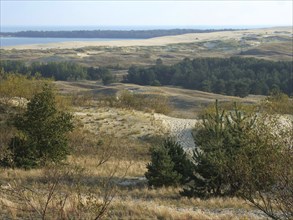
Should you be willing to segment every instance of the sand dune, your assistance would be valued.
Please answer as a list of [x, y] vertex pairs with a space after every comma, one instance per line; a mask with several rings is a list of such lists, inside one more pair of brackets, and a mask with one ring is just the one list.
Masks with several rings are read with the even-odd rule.
[[119, 46], [117, 47], [136, 46], [157, 46], [171, 44], [183, 43], [187, 43], [211, 40], [217, 40], [234, 39], [239, 40], [242, 36], [247, 35], [273, 35], [271, 34], [291, 36], [293, 32], [291, 27], [276, 27], [274, 28], [268, 28], [247, 30], [235, 31], [226, 31], [207, 33], [197, 33], [178, 35], [174, 36], [158, 37], [149, 39], [137, 40], [130, 40], [108, 41], [90, 41], [71, 42], [51, 43], [45, 44], [23, 45], [12, 46], [2, 47], [2, 49], [57, 49], [66, 49], [79, 48], [93, 46], [107, 46], [112, 47]]

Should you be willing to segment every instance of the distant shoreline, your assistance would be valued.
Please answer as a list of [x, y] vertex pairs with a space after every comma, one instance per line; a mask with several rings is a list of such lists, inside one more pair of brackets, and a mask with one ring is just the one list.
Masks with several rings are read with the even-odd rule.
[[22, 45], [28, 45], [47, 44], [53, 43], [72, 42], [86, 42], [99, 41], [103, 42], [112, 41], [135, 40], [137, 39], [133, 39], [109, 38], [39, 38], [21, 37], [0, 37], [1, 44], [0, 42], [1, 47], [10, 47]]
[[30, 31], [8, 32], [0, 32], [0, 37], [9, 37], [44, 38], [106, 38], [111, 39], [109, 38], [124, 39], [147, 39], [157, 37], [169, 36], [185, 34], [198, 33], [208, 33], [226, 31], [236, 31], [241, 29], [205, 29], [206, 30], [200, 29], [156, 29], [154, 30], [85, 30], [63, 31]]
[[207, 33], [192, 33], [177, 35], [158, 37], [147, 39], [140, 39], [132, 40], [126, 39], [106, 41], [77, 41], [52, 43], [28, 44], [24, 45], [8, 46], [1, 46], [1, 49], [9, 50], [14, 49], [20, 50], [33, 49], [37, 50], [56, 49], [73, 49], [87, 47], [98, 47], [102, 46], [111, 47], [118, 47], [141, 46], [162, 46], [171, 44], [186, 43], [192, 43], [210, 41], [215, 40], [228, 39], [237, 40], [237, 41], [241, 40], [244, 35], [256, 34], [260, 34], [264, 35], [269, 34], [281, 34], [277, 32], [280, 32], [292, 36], [292, 27], [276, 27], [272, 28], [268, 28], [254, 29], [234, 31], [218, 31]]
[[127, 31], [158, 30], [184, 29], [189, 29], [208, 30], [215, 29], [213, 30], [230, 29], [250, 29], [271, 28], [275, 26], [271, 25], [119, 25], [90, 25], [84, 25], [80, 26], [76, 25], [67, 26], [45, 25], [34, 26], [22, 25], [23, 26], [17, 25], [1, 25], [1, 32], [5, 33], [10, 32], [32, 31], [77, 31], [84, 30], [88, 31], [101, 30], [106, 31], [104, 30], [119, 31]]

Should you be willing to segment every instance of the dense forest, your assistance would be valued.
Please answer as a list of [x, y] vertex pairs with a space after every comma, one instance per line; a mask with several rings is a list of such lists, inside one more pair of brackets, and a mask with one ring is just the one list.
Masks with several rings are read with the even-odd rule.
[[37, 62], [30, 65], [26, 65], [23, 61], [12, 61], [6, 60], [8, 61], [0, 61], [0, 69], [7, 73], [18, 73], [26, 75], [37, 76], [39, 75], [43, 77], [49, 78], [53, 78], [56, 80], [80, 80], [84, 79], [93, 80], [97, 80], [101, 79], [107, 83], [111, 81], [113, 77], [108, 69], [102, 67], [98, 68], [92, 67], [85, 67], [81, 65], [75, 63], [63, 62], [51, 62], [46, 64]]
[[0, 36], [19, 37], [23, 37], [54, 38], [126, 38], [143, 39], [164, 36], [177, 35], [191, 33], [208, 33], [218, 31], [232, 31], [235, 29], [223, 29], [219, 30], [211, 29], [207, 30], [193, 29], [170, 29], [166, 30], [162, 29], [156, 30], [100, 30], [95, 30], [91, 31], [87, 30], [73, 31], [31, 31], [9, 32], [0, 32]]
[[[274, 90], [278, 90], [289, 95], [293, 95], [293, 79], [292, 66], [293, 62], [276, 62], [250, 58], [230, 57], [232, 58], [197, 58], [192, 60], [187, 58], [176, 64], [170, 66], [164, 65], [161, 59], [157, 60], [155, 65], [150, 67], [143, 67], [131, 66], [128, 71], [128, 75], [125, 76], [124, 82], [145, 85], [169, 85], [182, 86], [183, 88], [194, 89], [221, 94], [244, 97], [249, 94], [262, 95], [267, 95]], [[115, 81], [115, 76], [106, 68], [101, 67], [97, 68], [93, 67], [87, 67], [74, 63], [63, 62], [35, 63], [28, 65], [21, 61], [8, 61], [0, 61], [0, 70], [7, 73], [17, 73], [34, 76], [40, 76], [57, 80], [80, 80], [84, 79], [93, 80], [102, 80], [105, 85]]]
[[264, 95], [268, 95], [270, 91], [276, 89], [289, 95], [293, 95], [293, 81], [292, 66], [293, 62], [276, 62], [263, 60], [252, 58], [246, 58], [233, 57], [229, 58], [197, 58], [192, 60], [187, 58], [180, 62], [171, 66], [167, 66], [162, 63], [162, 60], [158, 59], [155, 66], [145, 68], [141, 67], [131, 66], [125, 79], [125, 82], [133, 83], [143, 85], [170, 85], [181, 86], [190, 89], [195, 89], [208, 92], [244, 97], [249, 94]]

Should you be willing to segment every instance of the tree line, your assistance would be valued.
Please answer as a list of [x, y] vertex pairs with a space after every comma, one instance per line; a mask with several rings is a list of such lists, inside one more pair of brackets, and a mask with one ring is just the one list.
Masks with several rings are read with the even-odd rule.
[[230, 58], [197, 58], [192, 60], [187, 58], [176, 64], [169, 66], [163, 64], [161, 59], [156, 60], [156, 65], [149, 67], [143, 67], [131, 66], [128, 71], [128, 74], [125, 78], [125, 82], [133, 83], [143, 85], [170, 85], [181, 86], [184, 88], [201, 90], [202, 91], [228, 95], [244, 97], [249, 94], [262, 95], [267, 95], [273, 90], [278, 90], [291, 96], [293, 92], [293, 83], [292, 66], [293, 62], [281, 61], [276, 62], [252, 58], [246, 58], [232, 57]]
[[67, 80], [81, 80], [85, 79], [92, 80], [98, 80], [102, 79], [105, 85], [113, 81], [115, 77], [111, 73], [108, 68], [101, 67], [95, 68], [97, 67], [86, 67], [75, 63], [65, 62], [55, 62], [45, 63], [35, 62], [30, 65], [26, 65], [23, 61], [14, 61], [6, 60], [4, 61], [0, 61], [0, 69], [7, 73], [19, 73], [25, 75], [37, 76], [41, 76], [47, 78], [53, 78], [56, 80], [66, 81]]
[[[164, 65], [161, 59], [157, 60], [155, 65], [150, 67], [143, 67], [131, 66], [126, 77], [124, 78], [124, 82], [133, 83], [141, 85], [152, 85], [156, 86], [163, 85], [170, 85], [181, 86], [188, 89], [196, 89], [202, 91], [234, 96], [244, 97], [249, 94], [262, 95], [267, 95], [274, 90], [282, 92], [290, 96], [293, 94], [293, 83], [292, 66], [293, 62], [283, 61], [276, 62], [251, 58], [246, 58], [233, 57], [229, 58], [197, 58], [192, 60], [187, 58], [176, 64], [170, 66]], [[105, 85], [111, 83], [116, 80], [114, 75], [106, 67], [86, 67], [75, 63], [67, 62], [56, 62], [44, 63], [36, 62], [29, 65], [21, 61], [2, 60], [0, 63], [0, 69], [7, 73], [19, 73], [25, 75], [40, 76], [57, 80], [81, 80], [85, 79], [92, 80], [102, 80]]]
[[132, 38], [143, 39], [164, 36], [177, 35], [191, 33], [208, 33], [218, 31], [232, 31], [235, 29], [223, 29], [219, 30], [213, 29], [206, 30], [194, 29], [170, 29], [166, 30], [162, 29], [155, 30], [89, 30], [67, 31], [31, 31], [9, 32], [4, 32], [0, 33], [0, 36], [19, 37], [34, 37], [43, 38], [47, 37], [54, 38]]

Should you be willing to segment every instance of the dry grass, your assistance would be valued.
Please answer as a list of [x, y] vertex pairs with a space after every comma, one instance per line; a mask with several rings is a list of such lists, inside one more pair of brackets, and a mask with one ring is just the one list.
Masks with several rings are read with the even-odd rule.
[[[117, 96], [124, 91], [133, 91], [134, 94], [149, 96], [159, 95], [169, 101], [157, 106], [157, 110], [163, 107], [168, 110], [163, 113], [171, 116], [181, 118], [196, 118], [198, 113], [207, 106], [215, 102], [215, 98], [222, 102], [231, 102], [235, 101], [249, 105], [256, 103], [265, 98], [262, 96], [257, 96], [251, 95], [247, 97], [243, 98], [210, 93], [199, 91], [167, 86], [158, 87], [150, 86], [142, 86], [131, 84], [116, 83], [106, 86], [101, 85], [97, 83], [88, 81], [81, 82], [57, 82], [55, 83], [58, 89], [62, 90], [62, 93], [67, 94], [71, 94], [75, 91], [79, 91], [80, 99], [76, 99], [80, 101], [77, 106], [92, 107], [91, 110], [95, 114], [95, 107], [125, 107], [125, 105], [115, 105], [116, 97]], [[155, 111], [154, 105], [149, 105], [146, 107]], [[131, 105], [129, 109], [135, 109]], [[105, 99], [107, 96], [109, 99]], [[90, 100], [96, 100], [93, 102]]]
[[[79, 130], [74, 134], [83, 140], [74, 144], [85, 144], [81, 146], [76, 146], [74, 153], [69, 157], [63, 166], [52, 167], [32, 170], [10, 169], [0, 169], [0, 215], [4, 218], [22, 219], [27, 218], [40, 219], [40, 211], [44, 209], [52, 184], [57, 180], [59, 181], [53, 196], [48, 205], [46, 213], [46, 217], [50, 219], [93, 219], [99, 212], [101, 206], [105, 201], [110, 189], [110, 198], [114, 197], [104, 218], [111, 219], [263, 219], [262, 215], [248, 206], [244, 201], [236, 198], [216, 198], [205, 200], [184, 198], [179, 195], [180, 188], [164, 188], [154, 189], [148, 188], [144, 175], [149, 157], [147, 150], [150, 144], [127, 139], [123, 140], [112, 138], [108, 136], [98, 137], [85, 131]], [[82, 148], [87, 148], [81, 155]], [[58, 175], [53, 175], [56, 170]]]
[[241, 56], [248, 57], [254, 57], [263, 59], [274, 60], [292, 61], [292, 57], [293, 55], [292, 50], [293, 48], [292, 39], [288, 39], [288, 41], [286, 42], [270, 42], [262, 44], [254, 48], [250, 49], [247, 50], [241, 53]]
[[[119, 165], [119, 171], [112, 180], [116, 185], [115, 196], [105, 217], [112, 219], [264, 219], [260, 213], [252, 209], [242, 200], [235, 198], [215, 198], [207, 200], [181, 198], [178, 193], [180, 188], [172, 188], [150, 189], [146, 186], [145, 182], [131, 186], [120, 185], [121, 181], [120, 176], [124, 179], [130, 178], [124, 175], [125, 167]], [[48, 207], [47, 217], [52, 218], [58, 218], [58, 211], [60, 207], [58, 202], [63, 201], [62, 215], [67, 218], [73, 218], [92, 219], [95, 214], [95, 207], [103, 203], [103, 196], [105, 192], [103, 185], [103, 180], [112, 173], [111, 168], [115, 169], [118, 167], [112, 162], [106, 163], [104, 167], [94, 168], [92, 158], [88, 158], [91, 163], [91, 167], [87, 162], [82, 173], [74, 171], [63, 176], [54, 197]], [[25, 191], [25, 195], [32, 200], [30, 202], [36, 209], [41, 210], [47, 198], [49, 182], [45, 175], [44, 170], [25, 171], [21, 170], [2, 170], [2, 176], [6, 183], [2, 182], [1, 187], [0, 212], [2, 216], [10, 217], [16, 219], [20, 219], [28, 217], [31, 213], [34, 219], [38, 219], [38, 214], [15, 198], [5, 194], [5, 189], [22, 189], [29, 186], [33, 191]], [[131, 171], [126, 175], [143, 175], [144, 169], [136, 169], [135, 174]], [[22, 200], [24, 195], [20, 194]], [[70, 159], [70, 166], [73, 166]], [[11, 181], [16, 182], [15, 186]], [[82, 203], [85, 207], [81, 208]], [[107, 171], [103, 170], [107, 167]], [[11, 175], [12, 171], [15, 174]]]
[[[239, 198], [214, 198], [203, 200], [195, 198], [189, 199], [179, 195], [181, 188], [165, 188], [153, 189], [148, 187], [144, 175], [150, 156], [148, 151], [151, 146], [159, 143], [165, 133], [160, 122], [156, 121], [152, 112], [169, 104], [156, 100], [146, 109], [140, 109], [142, 103], [140, 99], [146, 95], [150, 97], [160, 95], [170, 100], [171, 112], [163, 111], [170, 116], [175, 116], [181, 118], [195, 118], [203, 108], [213, 103], [216, 98], [221, 102], [238, 101], [247, 104], [254, 104], [264, 97], [251, 96], [244, 99], [202, 92], [171, 87], [161, 87], [141, 86], [129, 84], [114, 84], [107, 86], [94, 82], [82, 81], [84, 82], [55, 82], [62, 96], [57, 97], [58, 106], [62, 109], [75, 111], [76, 121], [76, 129], [69, 136], [72, 153], [62, 165], [33, 170], [7, 169], [0, 168], [0, 219], [42, 219], [46, 207], [45, 218], [50, 219], [95, 219], [107, 202], [111, 202], [107, 208], [106, 219], [196, 219], [200, 220], [209, 219], [266, 219], [263, 215]], [[140, 45], [117, 45], [113, 47], [105, 46], [96, 46], [79, 49], [65, 49], [1, 50], [1, 59], [49, 62], [53, 60], [77, 62], [87, 66], [108, 66], [115, 69], [120, 69], [120, 79], [130, 65], [141, 65], [146, 66], [154, 64], [156, 59], [161, 58], [165, 64], [173, 64], [187, 57], [224, 57], [240, 54], [240, 47], [245, 46], [244, 50], [258, 49], [262, 54], [252, 54], [252, 56], [276, 60], [285, 60], [292, 57], [291, 42], [282, 42], [273, 36], [289, 35], [283, 31], [277, 33], [278, 29], [250, 30], [232, 33], [228, 32], [179, 36], [158, 39], [144, 42]], [[0, 137], [1, 151], [3, 146], [8, 144], [14, 133], [7, 130], [1, 123]], [[122, 103], [117, 102], [116, 97], [123, 90], [128, 90], [140, 95], [134, 97], [125, 95]], [[8, 119], [6, 109], [0, 109], [0, 118], [3, 125]], [[253, 35], [257, 35], [253, 40], [243, 39]], [[148, 112], [136, 111], [143, 110]]]
[[[146, 165], [149, 160], [148, 149], [151, 143], [136, 141], [132, 139], [117, 139], [106, 136], [97, 136], [85, 131], [79, 130], [74, 134], [83, 140], [74, 144], [82, 144], [82, 146], [76, 146], [73, 154], [67, 160], [63, 166], [52, 167], [32, 170], [10, 169], [0, 169], [0, 216], [4, 218], [21, 219], [28, 218], [41, 219], [40, 211], [44, 209], [52, 185], [58, 179], [58, 184], [46, 210], [46, 217], [50, 219], [93, 219], [99, 212], [101, 205], [106, 201], [104, 196], [114, 197], [104, 217], [112, 219], [262, 219], [262, 215], [248, 206], [244, 201], [236, 198], [215, 198], [207, 200], [189, 199], [179, 196], [180, 188], [169, 188], [149, 189], [146, 181], [143, 177], [146, 170]], [[87, 149], [81, 155], [82, 147]], [[53, 175], [56, 170], [58, 175]]]
[[258, 217], [254, 215], [246, 213], [236, 214], [230, 209], [225, 210], [221, 210], [208, 211], [210, 210], [195, 207], [191, 207], [179, 208], [175, 206], [163, 205], [155, 201], [146, 201], [132, 200], [126, 199], [123, 201], [114, 201], [108, 215], [112, 219], [167, 219], [183, 219], [206, 220], [243, 219], [258, 219]]
[[[110, 135], [116, 138], [120, 138], [125, 139], [125, 137], [134, 139], [138, 138], [142, 140], [146, 140], [153, 136], [163, 135], [163, 129], [159, 122], [155, 120], [154, 115], [150, 113], [146, 113], [134, 110], [125, 109], [117, 108], [104, 108], [106, 107], [98, 108], [93, 107], [89, 108], [80, 108], [76, 109], [75, 116], [81, 123], [84, 129], [86, 129], [94, 134], [99, 135]], [[123, 139], [121, 144], [123, 145]]]
[[[108, 219], [264, 219], [262, 215], [238, 198], [216, 198], [205, 200], [184, 198], [179, 195], [180, 188], [166, 188], [154, 189], [148, 188], [144, 175], [146, 171], [146, 165], [150, 160], [149, 147], [160, 142], [164, 133], [161, 129], [161, 122], [156, 121], [153, 114], [130, 109], [99, 106], [90, 97], [80, 101], [81, 107], [72, 107], [68, 99], [59, 98], [58, 103], [66, 109], [69, 105], [71, 110], [76, 111], [76, 128], [69, 136], [72, 153], [62, 165], [32, 170], [10, 169], [0, 169], [0, 218], [7, 219], [41, 219], [45, 212], [46, 219], [93, 219], [100, 213], [102, 207], [108, 202], [112, 202], [106, 208], [107, 212], [104, 217]], [[188, 90], [165, 88], [156, 88], [146, 87], [148, 93], [154, 94], [163, 92], [175, 97], [192, 100], [195, 94], [201, 94], [200, 99], [209, 102], [213, 94], [202, 93]], [[97, 89], [95, 85], [88, 85], [86, 81], [78, 86], [64, 83], [75, 88], [87, 88], [88, 91]], [[9, 138], [4, 135], [0, 136], [1, 142], [7, 142]], [[118, 90], [127, 86], [122, 84], [117, 84]], [[54, 184], [56, 185], [51, 196], [50, 193]], [[126, 85], [132, 88], [137, 87], [133, 85]]]

